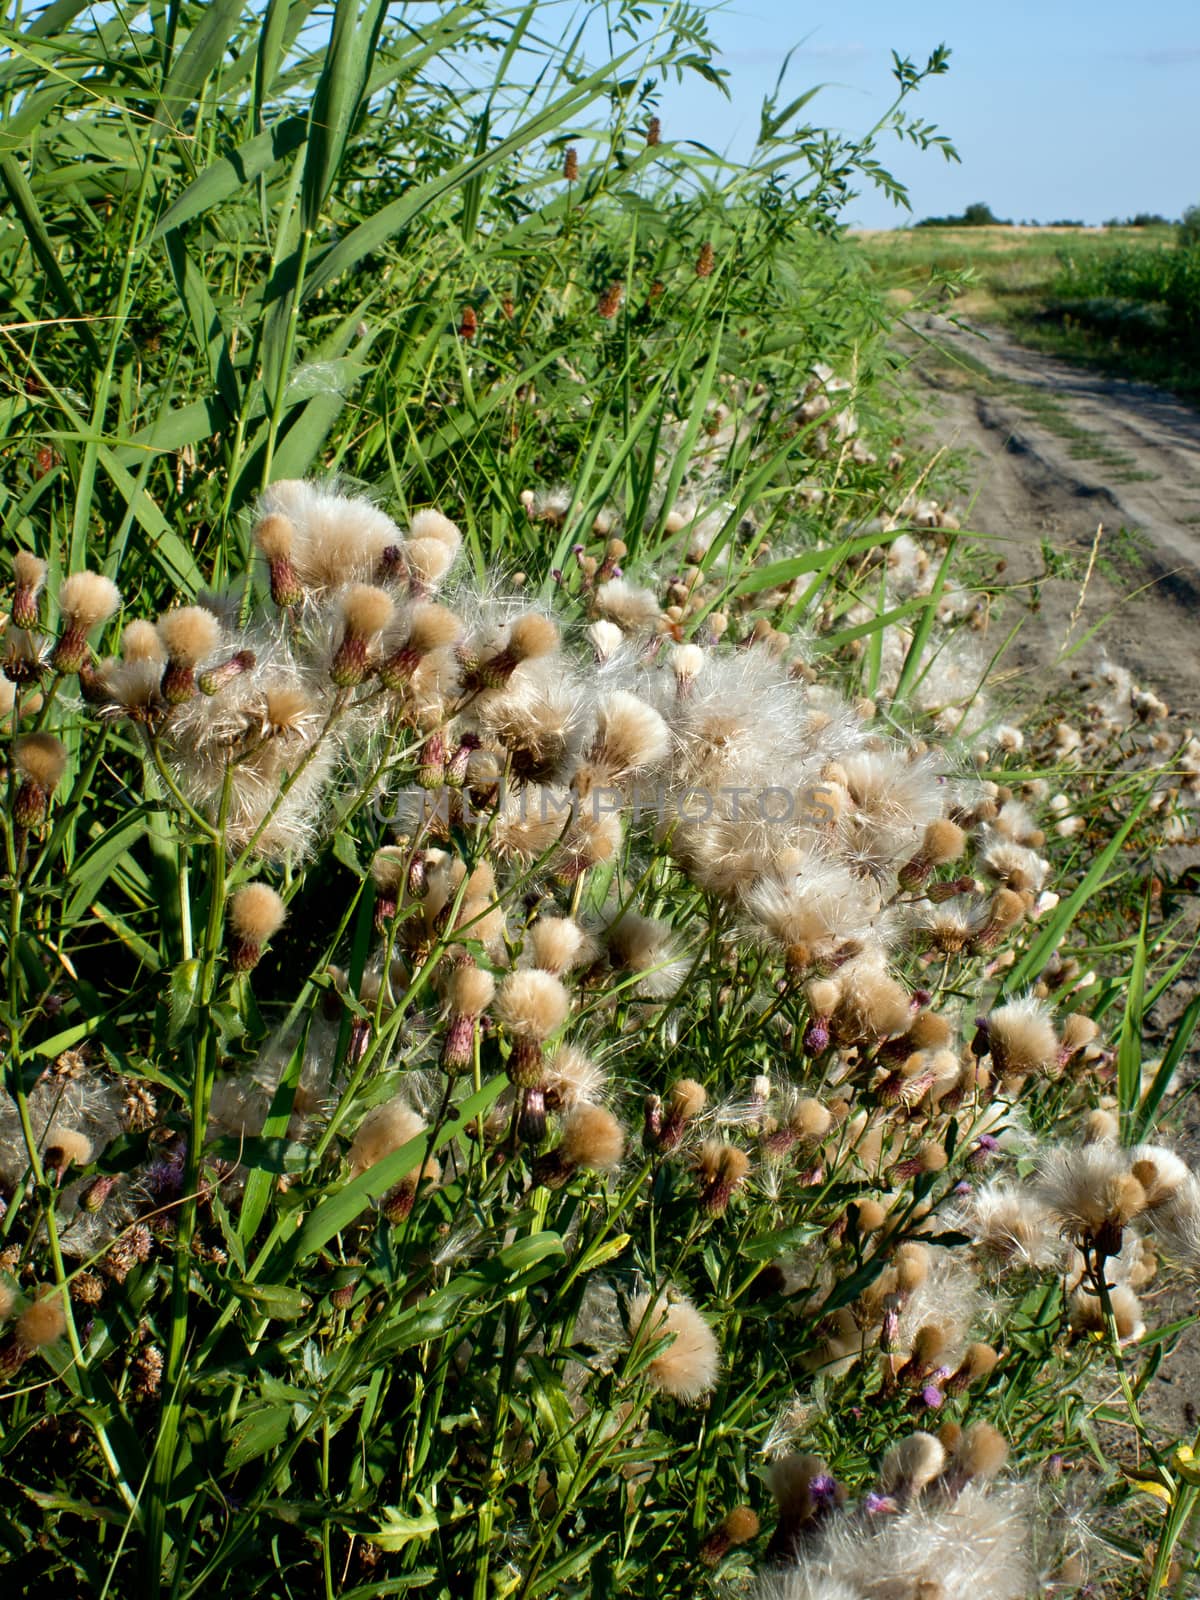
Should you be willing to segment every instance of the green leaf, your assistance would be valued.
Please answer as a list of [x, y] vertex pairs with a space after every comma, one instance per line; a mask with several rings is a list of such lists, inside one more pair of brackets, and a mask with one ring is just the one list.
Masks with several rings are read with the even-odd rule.
[[[295, 1237], [277, 1250], [281, 1276], [289, 1276], [299, 1264], [322, 1248], [339, 1232], [353, 1223], [372, 1200], [386, 1194], [404, 1174], [412, 1169], [430, 1144], [428, 1136], [422, 1135], [387, 1157], [321, 1202], [306, 1220]], [[462, 1126], [484, 1115], [508, 1084], [507, 1076], [500, 1075], [490, 1080], [480, 1091], [457, 1106], [458, 1119], [442, 1128], [433, 1143], [433, 1153], [458, 1136]]]
[[171, 973], [168, 1000], [168, 1038], [171, 1043], [176, 1042], [180, 1036], [193, 1022], [199, 1005], [202, 964], [198, 958], [191, 958], [179, 964]]
[[309, 1308], [311, 1301], [298, 1289], [285, 1284], [271, 1283], [230, 1282], [229, 1287], [234, 1295], [252, 1305], [264, 1315], [273, 1320], [286, 1321], [298, 1321]]
[[277, 1405], [251, 1411], [242, 1416], [227, 1436], [225, 1462], [226, 1472], [231, 1473], [281, 1445], [287, 1435], [291, 1419], [291, 1406]]
[[213, 162], [200, 173], [166, 211], [149, 237], [151, 241], [161, 238], [217, 206], [299, 148], [307, 136], [307, 118], [292, 115], [283, 119], [267, 131], [247, 141], [229, 154]]
[[168, 73], [153, 114], [171, 133], [182, 129], [186, 112], [199, 93], [205, 81], [217, 66], [235, 30], [243, 8], [243, 0], [208, 0], [200, 10], [200, 20], [187, 36]]

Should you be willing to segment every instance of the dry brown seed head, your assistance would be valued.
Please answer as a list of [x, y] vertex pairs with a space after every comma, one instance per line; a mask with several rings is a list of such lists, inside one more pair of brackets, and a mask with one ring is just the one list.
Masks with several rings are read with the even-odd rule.
[[963, 829], [953, 822], [945, 818], [934, 820], [926, 827], [921, 854], [934, 866], [945, 865], [961, 856], [966, 846], [966, 835]]
[[68, 627], [87, 633], [113, 616], [121, 604], [120, 591], [112, 580], [100, 574], [86, 571], [67, 577], [60, 587], [58, 599], [60, 613]]
[[218, 648], [221, 640], [221, 623], [212, 612], [201, 606], [178, 607], [163, 614], [158, 618], [158, 632], [169, 661], [184, 667], [194, 667]]
[[537, 613], [531, 613], [515, 620], [510, 629], [508, 648], [519, 662], [552, 654], [558, 647], [560, 640], [558, 627], [552, 620]]
[[452, 1014], [477, 1018], [491, 1003], [495, 995], [495, 981], [491, 973], [479, 967], [460, 965], [453, 970], [447, 985], [447, 1003]]
[[497, 993], [496, 1014], [501, 1023], [515, 1038], [542, 1041], [563, 1024], [570, 1010], [570, 996], [560, 980], [551, 974], [534, 969], [511, 972], [503, 981]]
[[35, 1297], [16, 1320], [16, 1334], [21, 1343], [30, 1348], [40, 1348], [52, 1344], [66, 1332], [66, 1315], [61, 1292], [48, 1285], [43, 1285], [34, 1291]]
[[125, 625], [121, 634], [120, 648], [122, 660], [127, 662], [142, 661], [164, 664], [167, 658], [163, 642], [155, 625], [145, 620], [134, 620]]
[[286, 909], [281, 898], [275, 890], [265, 883], [254, 882], [237, 889], [229, 899], [228, 918], [230, 926], [239, 939], [260, 946], [270, 940], [281, 928], [286, 916]]
[[253, 531], [253, 540], [259, 550], [268, 561], [286, 560], [291, 556], [294, 544], [295, 528], [289, 518], [280, 513], [269, 513], [258, 522]]
[[19, 774], [46, 794], [51, 793], [60, 781], [66, 768], [68, 753], [65, 745], [54, 736], [44, 733], [32, 733], [19, 738], [14, 749], [14, 763]]
[[1001, 1470], [1008, 1458], [1009, 1448], [1007, 1443], [995, 1428], [983, 1421], [967, 1428], [954, 1451], [954, 1464], [967, 1478], [990, 1478]]
[[569, 1166], [605, 1172], [618, 1165], [624, 1153], [625, 1131], [616, 1118], [603, 1107], [592, 1104], [581, 1104], [572, 1110], [564, 1121], [559, 1149]]

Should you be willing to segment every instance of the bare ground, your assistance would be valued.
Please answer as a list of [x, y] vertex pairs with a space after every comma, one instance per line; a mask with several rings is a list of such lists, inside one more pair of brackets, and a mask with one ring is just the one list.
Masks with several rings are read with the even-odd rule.
[[[918, 330], [922, 342], [910, 348], [930, 442], [961, 454], [969, 507], [963, 524], [997, 540], [996, 555], [1036, 601], [1012, 650], [1030, 693], [1046, 692], [1071, 663], [1065, 651], [1100, 623], [1089, 650], [1101, 645], [1143, 685], [1162, 695], [1184, 725], [1200, 726], [1200, 414], [1162, 390], [1085, 371], [1019, 346], [999, 330], [974, 331], [934, 316]], [[1156, 1427], [1174, 1438], [1194, 1435], [1200, 1410], [1200, 1328], [1192, 1327], [1147, 1388], [1144, 1404]], [[1194, 960], [1147, 1020], [1146, 1054], [1160, 1050], [1200, 979], [1200, 963]], [[1200, 1095], [1191, 1095], [1175, 1122], [1175, 1141], [1194, 1167], [1200, 1165]], [[1159, 1324], [1195, 1310], [1195, 1292], [1174, 1290], [1161, 1299], [1151, 1291], [1152, 1321]], [[1200, 1058], [1194, 1050], [1184, 1072], [1200, 1077]], [[1129, 1449], [1115, 1440], [1118, 1460]]]
[[[1040, 604], [1017, 640], [1014, 659], [1032, 674], [1042, 674], [1098, 622], [1097, 641], [1187, 721], [1200, 721], [1200, 413], [1153, 387], [1092, 373], [1019, 346], [998, 329], [967, 329], [933, 316], [919, 330], [922, 342], [913, 352], [915, 376], [928, 394], [924, 423], [934, 443], [966, 452], [968, 481], [975, 498], [964, 521], [971, 528], [997, 539], [1010, 576], [1036, 585]], [[1081, 591], [1098, 525], [1104, 527], [1081, 604]]]

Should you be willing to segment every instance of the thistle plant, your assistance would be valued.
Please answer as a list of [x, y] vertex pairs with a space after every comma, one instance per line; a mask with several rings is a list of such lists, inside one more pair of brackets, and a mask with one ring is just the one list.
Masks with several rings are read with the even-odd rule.
[[[887, 185], [873, 142], [818, 138], [770, 104], [753, 161], [727, 170], [672, 131], [657, 91], [676, 68], [720, 77], [700, 12], [620, 10], [630, 53], [585, 72], [574, 39], [548, 43], [533, 18], [462, 9], [432, 23], [342, 4], [318, 49], [300, 9], [122, 10], [78, 26], [52, 7], [0, 75], [18, 139], [37, 111], [40, 72], [58, 85], [36, 142], [0, 167], [23, 228], [63, 317], [104, 289], [103, 316], [74, 343], [20, 307], [3, 346], [15, 404], [2, 415], [16, 486], [4, 490], [8, 618], [2, 634], [5, 1099], [0, 1106], [0, 1456], [20, 1500], [0, 1539], [23, 1580], [64, 1592], [532, 1595], [750, 1593], [909, 1600], [1076, 1591], [1138, 1566], [1102, 1514], [1116, 1475], [1087, 1465], [1088, 1420], [1120, 1394], [1169, 1505], [1147, 1583], [1168, 1593], [1194, 1501], [1185, 1457], [1159, 1450], [1138, 1405], [1150, 1283], [1197, 1266], [1197, 1178], [1155, 1127], [1176, 1065], [1140, 1070], [1140, 1009], [1178, 959], [1171, 930], [1146, 912], [1123, 1005], [1109, 867], [1127, 841], [1142, 865], [1192, 799], [1192, 751], [1148, 690], [1117, 694], [1113, 761], [1095, 744], [1094, 683], [1063, 687], [1052, 728], [988, 681], [988, 575], [926, 467], [896, 446], [884, 310], [839, 252], [835, 214], [852, 172]], [[84, 125], [126, 178], [70, 171]], [[936, 137], [898, 102], [889, 125], [920, 143]], [[897, 61], [900, 103], [923, 75]]]

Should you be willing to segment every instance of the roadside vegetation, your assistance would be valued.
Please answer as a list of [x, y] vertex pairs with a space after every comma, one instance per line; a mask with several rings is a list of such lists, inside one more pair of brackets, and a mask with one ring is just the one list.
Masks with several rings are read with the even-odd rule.
[[1196, 244], [1194, 223], [1172, 224], [1157, 218], [1091, 230], [1063, 223], [1039, 227], [992, 226], [986, 218], [973, 225], [955, 225], [954, 219], [932, 219], [916, 228], [858, 235], [871, 279], [898, 306], [930, 309], [981, 321], [998, 320], [1026, 344], [1114, 373], [1161, 384], [1189, 397], [1200, 392], [1200, 352], [1196, 332], [1200, 310], [1200, 251]]
[[1197, 1443], [1160, 1434], [1146, 1388], [1194, 1317], [1155, 1298], [1200, 1274], [1200, 1180], [1169, 1144], [1169, 1117], [1200, 1008], [1192, 1002], [1151, 1058], [1142, 1023], [1185, 969], [1194, 944], [1163, 854], [1196, 834], [1200, 749], [1147, 686], [1102, 661], [1027, 710], [1006, 691], [1004, 651], [1023, 614], [993, 549], [961, 527], [933, 462], [906, 449], [886, 280], [838, 230], [855, 186], [895, 193], [885, 139], [949, 150], [910, 99], [947, 58], [895, 62], [895, 104], [879, 126], [847, 140], [811, 124], [812, 95], [778, 89], [751, 160], [732, 166], [660, 119], [662, 85], [682, 73], [722, 78], [700, 8], [609, 5], [558, 38], [544, 8], [280, 3], [89, 7], [62, 0], [8, 31], [0, 78], [0, 509], [4, 538], [0, 1249], [0, 1550], [20, 1593], [111, 1596], [746, 1596], [769, 1600], [1031, 1600], [1036, 1594], [1186, 1596], [1196, 1571]]

